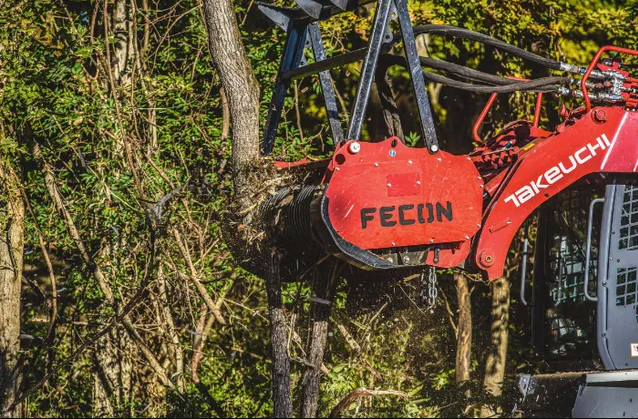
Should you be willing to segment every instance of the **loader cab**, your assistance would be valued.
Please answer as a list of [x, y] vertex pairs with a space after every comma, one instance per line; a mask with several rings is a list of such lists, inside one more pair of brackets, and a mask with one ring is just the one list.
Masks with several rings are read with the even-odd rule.
[[638, 356], [638, 185], [616, 180], [605, 180], [599, 176], [585, 181], [551, 200], [539, 213], [533, 224], [536, 228], [533, 252], [527, 255], [534, 260], [521, 278], [521, 300], [527, 303], [530, 338], [536, 357], [536, 366], [543, 374], [522, 376], [518, 387], [522, 396], [516, 409], [526, 417], [539, 417], [552, 412], [558, 417], [638, 417]]
[[[529, 279], [525, 292], [531, 292], [531, 298], [528, 304], [531, 329], [531, 342], [537, 357], [548, 365], [549, 369], [555, 371], [569, 371], [575, 368], [592, 369], [595, 356], [595, 304], [588, 300], [585, 293], [586, 245], [586, 235], [589, 204], [595, 197], [590, 184], [584, 183], [556, 197], [539, 212], [536, 227], [536, 237], [532, 269], [526, 274]], [[590, 263], [590, 270], [594, 275], [597, 271], [597, 263]], [[589, 292], [594, 289], [591, 284]]]

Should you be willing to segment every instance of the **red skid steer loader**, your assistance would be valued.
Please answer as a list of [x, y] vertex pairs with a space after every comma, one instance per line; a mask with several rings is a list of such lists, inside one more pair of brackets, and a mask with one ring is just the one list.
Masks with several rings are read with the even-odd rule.
[[[310, 177], [292, 190], [293, 197], [278, 218], [280, 242], [299, 254], [332, 254], [359, 269], [375, 271], [410, 269], [462, 268], [493, 280], [502, 276], [512, 241], [522, 228], [534, 223], [537, 230], [533, 266], [528, 263], [529, 239], [523, 253], [520, 301], [529, 306], [533, 345], [556, 373], [521, 377], [517, 411], [526, 417], [552, 416], [573, 417], [638, 417], [638, 175], [638, 80], [622, 60], [628, 56], [638, 56], [638, 51], [612, 46], [602, 48], [587, 67], [548, 59], [483, 34], [447, 25], [412, 26], [406, 0], [295, 0], [298, 7], [286, 8], [261, 3], [259, 9], [286, 33], [284, 51], [264, 132], [262, 151], [265, 157], [273, 151], [288, 88], [293, 81], [313, 74], [319, 77], [335, 147], [332, 157], [324, 163], [310, 162], [321, 175]], [[471, 92], [492, 95], [475, 128], [476, 150], [466, 155], [454, 155], [440, 149], [426, 87], [428, 81]], [[553, 76], [530, 80], [503, 77], [417, 54], [416, 36], [434, 34], [479, 42], [552, 71]], [[407, 147], [400, 126], [401, 117], [391, 94], [380, 95], [387, 123], [388, 137], [362, 141], [361, 136], [374, 81], [383, 80], [392, 65], [406, 68], [413, 86], [424, 146]], [[368, 47], [327, 58], [319, 24], [339, 14], [354, 11], [368, 3], [376, 8]], [[479, 128], [498, 95], [531, 91], [538, 99], [533, 119], [514, 121], [488, 140], [478, 136]], [[341, 121], [330, 70], [355, 62], [362, 62], [359, 84], [349, 121]], [[565, 121], [552, 128], [539, 126], [544, 94], [569, 97], [582, 103], [577, 109], [560, 111]], [[266, 213], [292, 192], [288, 190], [270, 199], [264, 206]], [[306, 50], [312, 50], [313, 62], [307, 63]], [[393, 34], [392, 21], [401, 31]], [[401, 46], [404, 54], [392, 54]]]

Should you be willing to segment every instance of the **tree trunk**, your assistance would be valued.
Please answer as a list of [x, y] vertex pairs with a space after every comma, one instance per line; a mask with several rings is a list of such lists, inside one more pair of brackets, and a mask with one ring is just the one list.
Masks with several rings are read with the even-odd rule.
[[129, 0], [115, 0], [113, 5], [111, 26], [113, 31], [112, 35], [116, 41], [113, 47], [113, 70], [115, 81], [121, 86], [128, 86], [131, 82], [131, 68], [135, 49], [133, 44], [134, 40], [133, 33], [133, 11]]
[[288, 337], [286, 327], [286, 320], [283, 307], [281, 287], [280, 268], [280, 256], [275, 248], [271, 255], [269, 274], [267, 280], [267, 285], [268, 299], [271, 323], [271, 347], [272, 369], [272, 385], [274, 408], [273, 416], [277, 418], [288, 418], [292, 417], [292, 404], [290, 390], [290, 361], [287, 347]]
[[472, 328], [471, 305], [470, 295], [469, 291], [467, 278], [461, 273], [457, 272], [455, 276], [459, 310], [456, 363], [456, 379], [457, 385], [461, 386], [470, 381], [472, 338]]
[[[238, 197], [244, 196], [251, 188], [250, 174], [258, 162], [260, 156], [259, 141], [259, 87], [246, 53], [244, 47], [231, 0], [203, 0], [208, 31], [210, 48], [214, 65], [218, 72], [227, 97], [230, 110], [232, 127], [233, 163], [235, 192]], [[252, 204], [245, 197], [242, 206], [248, 206]]]
[[21, 287], [23, 267], [24, 227], [25, 208], [20, 189], [20, 180], [11, 166], [0, 161], [0, 220], [2, 235], [0, 242], [0, 410], [0, 417], [15, 417], [20, 415], [20, 406], [12, 407], [20, 382], [20, 374], [18, 363], [18, 356], [20, 348], [21, 306]]
[[130, 339], [124, 330], [115, 328], [97, 342], [95, 354], [98, 372], [95, 376], [93, 410], [93, 417], [113, 417], [114, 413], [122, 413], [130, 402], [132, 386], [132, 372], [131, 353], [133, 349]]
[[491, 336], [491, 345], [490, 352], [487, 358], [484, 382], [484, 388], [488, 395], [492, 401], [483, 406], [481, 413], [482, 418], [496, 417], [499, 413], [498, 400], [502, 395], [503, 384], [505, 376], [509, 335], [508, 332], [510, 300], [510, 285], [507, 278], [502, 278], [493, 282], [492, 287], [492, 313]]
[[313, 286], [313, 292], [315, 299], [312, 305], [313, 319], [312, 335], [309, 352], [309, 362], [312, 366], [308, 367], [304, 373], [302, 381], [302, 396], [300, 418], [313, 418], [317, 416], [321, 372], [328, 335], [329, 318], [331, 313], [332, 303], [337, 286], [336, 263], [330, 261], [318, 266]]

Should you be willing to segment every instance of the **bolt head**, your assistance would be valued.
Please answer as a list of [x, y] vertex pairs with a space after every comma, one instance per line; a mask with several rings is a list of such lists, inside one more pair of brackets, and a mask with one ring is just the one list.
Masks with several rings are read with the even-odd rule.
[[361, 150], [361, 144], [358, 142], [354, 142], [349, 145], [349, 150], [352, 154], [356, 154], [360, 152]]
[[392, 184], [388, 183], [387, 185], [388, 187], [392, 187]]
[[494, 256], [488, 251], [483, 251], [480, 255], [480, 264], [488, 268], [492, 267], [494, 264]]
[[431, 151], [431, 152], [435, 153], [439, 151], [439, 147], [436, 145], [432, 145], [430, 149]]
[[593, 113], [593, 118], [595, 122], [599, 123], [603, 123], [607, 121], [607, 115], [604, 109], [595, 109]]
[[409, 264], [410, 262], [410, 258], [408, 256], [404, 256], [403, 259], [403, 261], [405, 264]]

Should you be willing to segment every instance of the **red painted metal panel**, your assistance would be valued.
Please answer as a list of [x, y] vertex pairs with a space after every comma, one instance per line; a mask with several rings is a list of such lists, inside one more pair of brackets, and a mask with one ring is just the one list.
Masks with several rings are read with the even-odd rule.
[[539, 206], [587, 175], [598, 172], [605, 173], [634, 173], [638, 167], [638, 114], [621, 108], [598, 108], [606, 114], [605, 122], [596, 121], [593, 116], [596, 109], [589, 113], [585, 113], [561, 134], [534, 141], [519, 152], [520, 159], [512, 176], [504, 180], [504, 186], [494, 199], [485, 216], [485, 227], [481, 232], [475, 252], [476, 263], [493, 280], [502, 276], [510, 244], [521, 225]]
[[[476, 234], [480, 227], [483, 204], [484, 182], [472, 161], [466, 156], [456, 156], [443, 152], [431, 156], [426, 149], [408, 148], [395, 138], [379, 143], [359, 143], [360, 148], [349, 143], [339, 149], [331, 165], [332, 173], [327, 176], [330, 180], [326, 193], [329, 203], [328, 214], [334, 228], [342, 238], [360, 248], [368, 250], [425, 245], [458, 243], [458, 248]], [[459, 259], [460, 251], [456, 249], [453, 259]]]

